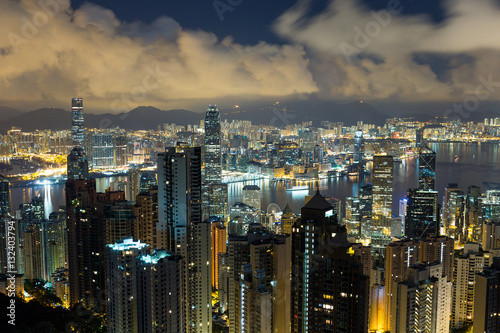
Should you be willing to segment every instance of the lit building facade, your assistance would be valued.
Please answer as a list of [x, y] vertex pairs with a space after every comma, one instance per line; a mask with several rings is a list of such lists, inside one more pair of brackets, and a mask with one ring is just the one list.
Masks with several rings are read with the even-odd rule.
[[391, 242], [391, 237], [392, 198], [393, 184], [393, 156], [387, 156], [377, 155], [373, 157], [373, 195], [372, 218], [372, 230], [371, 241], [372, 247], [376, 252], [383, 253], [383, 247]]
[[80, 148], [84, 150], [85, 148], [85, 131], [84, 126], [83, 103], [83, 99], [76, 97], [72, 99], [72, 130], [71, 134], [73, 143], [73, 147]]

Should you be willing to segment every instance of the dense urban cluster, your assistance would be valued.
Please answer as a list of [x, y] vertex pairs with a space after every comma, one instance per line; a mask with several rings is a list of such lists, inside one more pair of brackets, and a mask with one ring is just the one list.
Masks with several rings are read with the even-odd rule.
[[[72, 131], [26, 133], [14, 128], [3, 139], [0, 150], [6, 161], [24, 153], [29, 161], [36, 154], [67, 154], [67, 176], [54, 175], [65, 181], [65, 206], [46, 217], [43, 199], [36, 197], [17, 208], [10, 205], [10, 188], [18, 178], [0, 178], [0, 213], [5, 227], [0, 228], [0, 287], [4, 293], [12, 283], [17, 297], [27, 300], [36, 297], [24, 289], [26, 281], [38, 281], [60, 301], [47, 304], [69, 308], [77, 304], [105, 317], [102, 328], [110, 332], [318, 332], [446, 332], [469, 327], [475, 333], [500, 331], [500, 297], [498, 290], [500, 273], [500, 187], [497, 183], [485, 189], [474, 183], [461, 190], [457, 184], [448, 184], [441, 199], [436, 188], [436, 153], [430, 148], [429, 141], [483, 142], [500, 140], [500, 119], [485, 119], [483, 124], [443, 119], [425, 123], [390, 118], [383, 126], [359, 123], [355, 126], [326, 122], [271, 126], [253, 125], [248, 121], [223, 121], [216, 107], [210, 105], [201, 124], [189, 126], [162, 124], [157, 131], [129, 131], [118, 129], [84, 129], [83, 99], [72, 99]], [[359, 184], [356, 194], [343, 200], [322, 196], [319, 186], [313, 195], [304, 194], [304, 204], [300, 212], [277, 206], [261, 207], [261, 188], [251, 183], [243, 187], [243, 201], [228, 205], [228, 183], [259, 179], [285, 183], [288, 191], [300, 191], [304, 185], [292, 185], [292, 180], [315, 184], [321, 178], [345, 177], [355, 177]], [[409, 157], [417, 158], [416, 186], [408, 189], [405, 198], [393, 198], [394, 165]], [[105, 174], [126, 174], [129, 180], [114, 182], [103, 194], [97, 191], [95, 177]], [[399, 217], [392, 214], [393, 200], [400, 201]], [[21, 170], [8, 173], [12, 177], [32, 171]]]

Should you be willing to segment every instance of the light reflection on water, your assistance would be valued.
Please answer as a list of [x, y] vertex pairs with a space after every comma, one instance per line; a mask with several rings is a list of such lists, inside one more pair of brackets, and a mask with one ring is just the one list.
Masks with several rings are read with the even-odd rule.
[[[454, 143], [433, 143], [430, 147], [437, 152], [437, 187], [440, 196], [439, 202], [441, 202], [445, 186], [449, 183], [458, 183], [463, 190], [467, 192], [467, 186], [472, 185], [482, 186], [482, 182], [500, 182], [500, 172], [499, 145], [490, 143], [476, 144]], [[257, 185], [261, 188], [262, 198], [261, 208], [265, 210], [270, 203], [276, 203], [283, 209], [288, 202], [294, 212], [299, 213], [306, 195], [315, 193], [317, 186], [317, 182], [309, 183], [309, 191], [286, 191], [287, 184], [283, 182], [273, 182], [264, 180], [228, 184], [229, 198], [229, 204], [242, 200], [242, 190], [244, 185], [251, 184]], [[30, 201], [33, 196], [40, 195], [44, 200], [46, 217], [60, 206], [65, 204], [64, 184], [58, 185], [44, 185], [11, 189], [11, 207], [16, 210], [21, 203]], [[403, 198], [408, 188], [416, 186], [416, 159], [413, 158], [394, 164], [393, 214], [398, 215], [399, 199]], [[344, 201], [347, 196], [352, 196], [356, 191], [358, 185], [356, 177], [344, 177], [340, 178], [324, 179], [319, 182], [320, 191], [323, 195], [335, 197]], [[109, 177], [96, 179], [97, 190], [103, 193], [113, 180], [126, 180], [126, 177]], [[367, 181], [371, 183], [371, 177], [367, 176]], [[368, 168], [371, 168], [371, 163], [367, 163]]]

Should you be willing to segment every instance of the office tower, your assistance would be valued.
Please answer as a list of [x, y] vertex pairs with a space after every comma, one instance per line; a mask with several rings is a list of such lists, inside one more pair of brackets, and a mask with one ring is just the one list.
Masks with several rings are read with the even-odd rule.
[[110, 169], [115, 167], [114, 146], [115, 143], [112, 132], [95, 132], [91, 137], [91, 145], [92, 169]]
[[417, 148], [421, 148], [424, 142], [423, 136], [424, 128], [419, 128], [417, 129], [416, 130], [416, 134], [415, 147]]
[[73, 147], [80, 148], [85, 150], [85, 131], [84, 127], [83, 106], [83, 99], [76, 97], [72, 99], [72, 130], [71, 134], [72, 134]]
[[312, 278], [310, 274], [314, 255], [319, 253], [323, 253], [323, 248], [327, 246], [330, 240], [343, 228], [337, 224], [337, 216], [333, 214], [333, 208], [323, 196], [318, 191], [306, 204], [301, 211], [301, 217], [292, 229], [292, 324], [292, 332], [308, 332], [314, 327], [315, 322], [311, 321], [312, 314], [309, 314], [315, 306], [309, 302], [310, 296], [310, 289]]
[[260, 212], [257, 208], [245, 204], [240, 202], [235, 202], [229, 209], [229, 216], [228, 231], [227, 229], [229, 235], [235, 234], [240, 235], [244, 235], [248, 230], [250, 225], [256, 223], [260, 223]]
[[304, 166], [309, 167], [313, 165], [314, 146], [315, 146], [314, 132], [312, 130], [306, 129], [302, 131], [299, 131], [299, 136], [301, 136], [301, 144], [302, 162]]
[[261, 210], [261, 193], [260, 188], [256, 185], [245, 185], [243, 188], [243, 203], [249, 206], [251, 206], [258, 209], [259, 213]]
[[373, 168], [372, 172], [373, 186], [372, 226], [371, 244], [373, 249], [378, 253], [383, 254], [383, 247], [391, 242], [391, 228], [392, 206], [393, 174], [393, 157], [377, 155], [373, 157]]
[[402, 221], [403, 231], [403, 235], [405, 231], [405, 221], [407, 210], [407, 206], [408, 200], [406, 197], [400, 200], [399, 211], [399, 217], [401, 217]]
[[452, 303], [451, 328], [458, 329], [463, 327], [467, 324], [472, 323], [474, 318], [474, 301], [475, 290], [476, 274], [483, 272], [484, 268], [491, 265], [491, 258], [485, 254], [479, 253], [479, 245], [469, 243], [464, 246], [462, 255], [455, 257], [454, 266], [453, 292]]
[[347, 229], [348, 236], [351, 237], [355, 240], [360, 238], [361, 234], [361, 229], [360, 206], [360, 199], [357, 197], [347, 197], [346, 200], [345, 217], [344, 221]]
[[29, 280], [36, 279], [43, 279], [44, 256], [42, 250], [41, 243], [40, 226], [36, 224], [32, 224], [34, 225], [29, 225], [23, 233], [23, 241], [22, 254], [24, 266], [24, 277]]
[[140, 176], [139, 187], [139, 192], [148, 190], [153, 186], [158, 186], [157, 179], [157, 172], [153, 171], [142, 171]]
[[220, 265], [219, 260], [219, 253], [226, 253], [226, 229], [221, 221], [213, 220], [211, 226], [211, 269], [212, 283], [212, 287], [219, 290], [219, 269]]
[[437, 236], [433, 237], [428, 237], [420, 241], [419, 254], [419, 262], [424, 263], [431, 264], [436, 262], [441, 264], [443, 269], [443, 275], [447, 277], [448, 281], [452, 281], [453, 276], [454, 254], [454, 239], [444, 236]]
[[127, 144], [127, 138], [126, 134], [122, 133], [118, 133], [114, 139], [115, 140], [114, 145], [114, 165], [117, 167], [124, 167], [128, 165]]
[[364, 156], [364, 143], [363, 132], [359, 130], [355, 131], [354, 140], [353, 158], [352, 167], [350, 171], [350, 172], [359, 174], [363, 174], [364, 172], [365, 165]]
[[423, 190], [411, 188], [407, 193], [407, 214], [405, 220], [405, 237], [413, 239], [421, 239], [431, 235], [439, 235], [439, 218], [437, 198], [439, 192], [432, 190]]
[[187, 333], [194, 332], [201, 333], [210, 332], [212, 328], [211, 304], [210, 231], [210, 222], [202, 222], [201, 147], [190, 147], [183, 143], [178, 143], [176, 147], [167, 148], [165, 153], [158, 154], [158, 205], [157, 246], [164, 248], [182, 257], [183, 261], [182, 271], [184, 282], [183, 292], [187, 300], [186, 305], [186, 315]]
[[85, 307], [91, 309], [102, 309], [104, 304], [101, 303], [104, 281], [103, 277], [101, 273], [103, 268], [104, 232], [102, 224], [96, 219], [95, 208], [97, 204], [96, 184], [94, 179], [80, 179], [78, 180], [67, 180], [66, 185], [66, 201], [68, 249], [68, 260], [70, 291], [70, 305], [80, 302], [82, 302]]
[[418, 190], [435, 190], [436, 174], [435, 176], [436, 168], [436, 153], [428, 147], [423, 145], [419, 150], [418, 161], [417, 168], [418, 166]]
[[438, 264], [436, 265], [421, 265], [408, 268], [408, 277], [402, 282], [393, 282], [393, 293], [392, 297], [394, 305], [392, 309], [391, 319], [392, 318], [391, 328], [393, 332], [424, 332], [449, 333], [449, 322], [452, 285], [442, 273], [442, 266]]
[[464, 220], [465, 201], [464, 192], [458, 188], [458, 184], [449, 184], [445, 189], [445, 193], [443, 199], [443, 218], [444, 234], [456, 240], [456, 242], [463, 243], [466, 241], [466, 230]]
[[481, 208], [480, 217], [483, 222], [500, 222], [500, 190], [487, 190], [484, 197], [481, 198], [480, 205]]
[[281, 220], [281, 233], [283, 234], [287, 234], [291, 235], [293, 226], [298, 218], [296, 216], [290, 207], [288, 203], [287, 204], [283, 210]]
[[246, 236], [230, 236], [228, 241], [226, 254], [227, 258], [227, 283], [229, 319], [230, 332], [290, 332], [290, 252], [291, 241], [289, 235], [278, 235], [271, 233], [260, 227], [256, 226], [248, 231]]
[[467, 233], [467, 237], [468, 241], [477, 243], [481, 242], [483, 236], [482, 235], [483, 224], [480, 218], [480, 199], [481, 195], [479, 187], [472, 185], [468, 186], [467, 195], [465, 202], [465, 229]]
[[418, 263], [419, 257], [419, 246], [418, 242], [411, 240], [406, 240], [404, 241], [399, 241], [391, 243], [386, 246], [385, 269], [385, 300], [386, 304], [385, 307], [386, 315], [384, 329], [385, 330], [391, 331], [392, 315], [393, 309], [396, 305], [392, 297], [393, 293], [393, 282], [399, 283], [405, 281], [408, 277], [408, 268]]
[[205, 158], [204, 162], [205, 166], [205, 176], [204, 183], [221, 183], [222, 177], [222, 166], [221, 143], [222, 133], [221, 135], [220, 115], [216, 106], [212, 106], [210, 105], [207, 110], [205, 116], [205, 138], [204, 140]]
[[0, 175], [0, 218], [10, 214], [10, 197], [9, 182], [7, 178], [6, 178], [2, 175]]
[[207, 198], [204, 202], [204, 218], [208, 218], [215, 217], [220, 220], [226, 222], [229, 216], [228, 213], [228, 188], [227, 184], [214, 183], [212, 184], [206, 184], [204, 187], [204, 196]]
[[158, 221], [158, 190], [156, 186], [147, 191], [139, 193], [136, 197], [136, 203], [134, 207], [135, 229], [134, 234], [136, 238], [151, 246], [153, 248], [158, 248], [156, 241], [156, 229]]
[[497, 257], [495, 258], [491, 267], [485, 268], [483, 272], [476, 275], [475, 300], [473, 326], [473, 333], [496, 332], [500, 332], [500, 322], [498, 319], [498, 315], [500, 312], [500, 297], [498, 287], [500, 283], [500, 263]]
[[87, 157], [83, 148], [75, 147], [71, 151], [67, 158], [67, 178], [75, 180], [78, 179], [88, 179], [89, 175], [88, 162]]
[[373, 188], [372, 184], [366, 184], [359, 187], [358, 190], [359, 205], [360, 221], [360, 231], [361, 239], [369, 241], [371, 237], [372, 225], [372, 218], [373, 196]]
[[137, 266], [138, 262], [137, 258], [147, 254], [148, 249], [148, 245], [139, 241], [135, 241], [131, 238], [126, 238], [121, 242], [106, 245], [105, 255], [106, 265], [106, 301], [108, 331], [113, 333], [126, 332], [138, 332], [139, 322], [138, 296], [141, 287], [137, 282]]

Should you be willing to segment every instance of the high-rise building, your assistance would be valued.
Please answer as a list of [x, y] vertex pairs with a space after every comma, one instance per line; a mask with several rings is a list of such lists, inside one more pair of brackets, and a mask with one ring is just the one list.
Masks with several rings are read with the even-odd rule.
[[500, 222], [500, 190], [487, 190], [485, 194], [480, 201], [481, 212], [480, 213], [480, 217], [483, 222]]
[[126, 332], [138, 332], [139, 323], [138, 299], [137, 295], [142, 291], [137, 281], [137, 268], [138, 262], [137, 258], [147, 254], [148, 245], [139, 241], [135, 241], [131, 238], [125, 238], [123, 241], [106, 245], [105, 255], [106, 261], [106, 296], [107, 319], [108, 331], [113, 333]]
[[478, 243], [482, 241], [483, 222], [480, 218], [480, 199], [481, 195], [480, 188], [477, 186], [472, 185], [468, 187], [467, 196], [465, 202], [465, 210], [464, 214], [465, 218], [465, 228], [467, 236], [467, 240], [471, 242]]
[[101, 301], [104, 296], [103, 292], [104, 282], [102, 269], [104, 249], [104, 234], [103, 225], [98, 221], [95, 213], [97, 204], [97, 196], [95, 179], [84, 179], [72, 180], [68, 179], [66, 183], [65, 194], [66, 192], [66, 208], [68, 247], [68, 260], [70, 291], [70, 305], [81, 302], [86, 308], [99, 310], [104, 308]]
[[492, 258], [486, 253], [479, 253], [479, 244], [466, 243], [462, 255], [456, 256], [454, 263], [453, 293], [452, 302], [451, 329], [459, 329], [468, 324], [473, 322], [474, 318], [475, 289], [476, 279], [476, 274], [483, 272], [484, 268], [491, 265]]
[[219, 279], [218, 281], [220, 264], [219, 261], [219, 253], [226, 253], [226, 229], [221, 221], [213, 220], [211, 226], [211, 263], [212, 261], [211, 269], [212, 283], [212, 287], [219, 290]]
[[75, 180], [78, 179], [89, 179], [89, 173], [88, 162], [87, 157], [83, 148], [75, 147], [71, 151], [67, 158], [67, 178]]
[[408, 276], [403, 282], [393, 282], [392, 293], [393, 306], [391, 316], [392, 319], [391, 328], [393, 332], [425, 332], [448, 333], [452, 290], [452, 284], [442, 273], [442, 268], [440, 264], [433, 265], [421, 265], [408, 268]]
[[458, 184], [449, 184], [445, 189], [445, 193], [443, 199], [443, 218], [442, 220], [444, 228], [444, 233], [445, 235], [454, 239], [458, 242], [464, 242], [466, 233], [464, 221], [465, 199], [463, 191], [458, 188]]
[[287, 234], [291, 235], [293, 226], [295, 223], [297, 219], [296, 215], [294, 213], [288, 203], [287, 204], [283, 210], [281, 218], [281, 233], [283, 234]]
[[24, 268], [24, 275], [26, 279], [43, 279], [43, 268], [45, 264], [43, 250], [42, 252], [40, 226], [37, 224], [30, 224], [23, 233], [23, 244], [22, 253]]
[[418, 190], [436, 190], [436, 153], [428, 147], [423, 145], [419, 150], [418, 161]]
[[209, 105], [205, 115], [205, 127], [204, 154], [205, 158], [204, 162], [205, 166], [205, 176], [204, 183], [221, 183], [222, 177], [222, 165], [221, 142], [221, 135], [220, 115], [216, 106]]
[[407, 214], [405, 220], [405, 237], [413, 239], [421, 239], [433, 235], [440, 235], [439, 224], [440, 226], [439, 219], [440, 215], [438, 211], [438, 204], [437, 202], [438, 192], [433, 190], [423, 190], [410, 188], [407, 193]]
[[83, 104], [83, 99], [76, 97], [72, 99], [72, 130], [71, 134], [72, 134], [73, 147], [81, 148], [81, 149], [85, 150], [85, 131], [84, 127]]
[[227, 227], [228, 235], [244, 235], [249, 230], [249, 226], [254, 223], [260, 223], [260, 212], [257, 208], [245, 204], [240, 202], [235, 202], [229, 209], [229, 222]]
[[115, 167], [115, 150], [114, 145], [115, 143], [113, 135], [111, 132], [95, 132], [91, 137], [91, 146], [92, 168], [95, 169], [109, 169]]
[[11, 213], [10, 212], [10, 197], [9, 182], [7, 178], [6, 178], [2, 175], [0, 175], [0, 218], [6, 216]]
[[158, 190], [156, 186], [147, 191], [139, 193], [136, 197], [136, 203], [134, 207], [135, 227], [134, 235], [138, 239], [151, 246], [151, 248], [159, 248], [156, 243], [156, 231], [158, 220]]
[[291, 332], [366, 332], [368, 328], [368, 299], [369, 279], [363, 275], [363, 266], [360, 259], [350, 253], [351, 244], [347, 241], [345, 228], [339, 225], [333, 208], [319, 192], [306, 203], [302, 210], [301, 218], [292, 229], [292, 297], [291, 301], [292, 315]]
[[476, 275], [474, 316], [473, 323], [473, 333], [496, 332], [500, 332], [500, 322], [498, 319], [498, 315], [500, 312], [500, 296], [498, 288], [500, 281], [500, 262], [498, 258], [494, 258], [492, 266], [488, 268], [485, 268], [483, 272]]
[[205, 184], [204, 187], [204, 205], [203, 209], [204, 213], [204, 218], [210, 218], [214, 217], [222, 221], [227, 222], [229, 217], [228, 212], [228, 188], [227, 184], [217, 183], [213, 183], [209, 184]]
[[346, 197], [345, 215], [345, 219], [344, 221], [347, 229], [348, 235], [354, 239], [359, 239], [361, 234], [360, 203], [359, 197]]
[[393, 156], [388, 156], [377, 155], [373, 157], [373, 168], [372, 172], [373, 186], [372, 226], [372, 232], [371, 239], [372, 249], [382, 254], [384, 246], [390, 243], [391, 239], [392, 196], [393, 186]]
[[368, 183], [358, 188], [359, 207], [360, 219], [360, 231], [361, 239], [369, 241], [371, 237], [372, 225], [372, 218], [373, 196], [373, 185]]
[[411, 240], [405, 240], [391, 243], [386, 247], [385, 268], [385, 304], [386, 318], [384, 328], [384, 330], [392, 331], [391, 325], [393, 321], [392, 315], [393, 309], [396, 305], [393, 298], [392, 299], [394, 282], [397, 283], [405, 281], [408, 277], [408, 268], [417, 264], [419, 259], [419, 246], [418, 242]]
[[227, 265], [224, 273], [227, 277], [227, 285], [223, 293], [228, 295], [229, 329], [230, 333], [239, 332], [290, 332], [290, 249], [291, 243], [289, 235], [275, 235], [258, 226], [251, 228], [245, 236], [229, 236], [226, 255]]
[[448, 281], [452, 281], [453, 276], [454, 254], [454, 239], [444, 236], [436, 236], [434, 237], [428, 237], [420, 241], [419, 254], [419, 262], [424, 263], [431, 264], [436, 262], [441, 264], [443, 269], [443, 275], [447, 277]]
[[211, 303], [211, 238], [210, 221], [202, 222], [201, 147], [190, 147], [183, 143], [178, 143], [176, 147], [167, 148], [165, 153], [158, 154], [158, 204], [157, 245], [181, 256], [183, 261], [182, 273], [184, 282], [183, 293], [186, 300], [186, 320], [187, 332], [206, 333], [211, 332], [212, 326]]
[[259, 213], [261, 209], [261, 191], [258, 185], [245, 185], [243, 188], [243, 203], [249, 206], [251, 206], [258, 209]]

